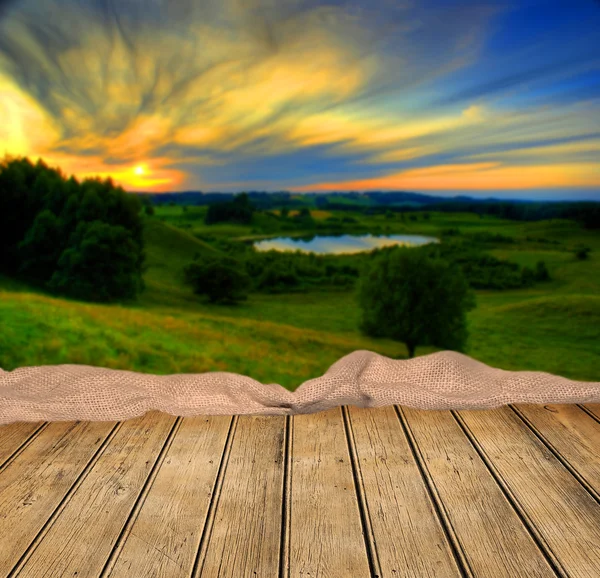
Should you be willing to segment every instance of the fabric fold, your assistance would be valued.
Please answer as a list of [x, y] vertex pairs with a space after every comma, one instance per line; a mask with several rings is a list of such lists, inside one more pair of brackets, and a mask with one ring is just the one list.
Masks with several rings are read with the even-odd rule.
[[395, 360], [371, 351], [359, 350], [345, 356], [333, 364], [324, 375], [304, 382], [292, 393], [278, 384], [263, 384], [247, 376], [226, 372], [210, 372], [199, 374], [156, 375], [82, 365], [64, 365], [25, 367], [9, 371], [0, 370], [0, 424], [22, 421], [112, 421], [133, 418], [155, 409], [177, 416], [209, 415], [280, 415], [312, 413], [343, 405], [375, 407], [398, 404], [420, 409], [488, 409], [512, 403], [600, 403], [600, 382], [576, 381], [544, 372], [510, 371], [494, 368], [458, 352], [444, 351], [409, 359]]

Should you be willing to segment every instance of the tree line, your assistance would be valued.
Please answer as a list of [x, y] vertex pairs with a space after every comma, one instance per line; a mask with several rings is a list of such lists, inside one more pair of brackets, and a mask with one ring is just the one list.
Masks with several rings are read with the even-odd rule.
[[141, 202], [136, 196], [128, 194], [109, 179], [86, 179], [80, 182], [72, 176], [68, 179], [59, 169], [51, 168], [40, 159], [34, 164], [27, 158], [5, 157], [0, 166], [0, 272], [18, 277], [55, 293], [79, 299], [105, 302], [137, 296], [143, 290], [144, 251], [142, 233]]

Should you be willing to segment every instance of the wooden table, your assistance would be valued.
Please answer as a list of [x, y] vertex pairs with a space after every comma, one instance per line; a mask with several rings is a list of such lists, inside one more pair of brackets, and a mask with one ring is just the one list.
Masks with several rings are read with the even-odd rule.
[[344, 407], [317, 414], [290, 417], [226, 416], [174, 417], [156, 412], [123, 422], [16, 423], [0, 427], [0, 577], [246, 578], [264, 577], [341, 578], [548, 577], [600, 578], [600, 405], [586, 405], [520, 405], [482, 411], [424, 411], [401, 407], [370, 409]]

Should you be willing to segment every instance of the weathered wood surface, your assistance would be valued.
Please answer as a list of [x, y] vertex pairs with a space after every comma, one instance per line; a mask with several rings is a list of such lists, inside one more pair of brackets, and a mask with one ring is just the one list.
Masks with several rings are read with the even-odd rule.
[[0, 474], [0, 576], [6, 575], [25, 552], [74, 486], [88, 464], [93, 463], [94, 455], [114, 427], [115, 423], [89, 422], [85, 423], [63, 422], [48, 425]]
[[77, 488], [56, 519], [17, 571], [20, 578], [44, 578], [68, 576], [86, 578], [99, 576], [108, 559], [112, 549], [130, 514], [174, 423], [175, 418], [157, 413], [150, 413], [143, 417], [124, 422], [85, 478]]
[[425, 477], [433, 488], [447, 527], [470, 575], [483, 578], [499, 578], [521, 576], [550, 578], [555, 574], [523, 523], [450, 411], [431, 411], [402, 408], [401, 413], [418, 449], [425, 472]]
[[348, 576], [355, 578], [370, 577], [370, 572], [366, 541], [368, 537], [363, 535], [360, 513], [342, 412], [339, 407], [321, 413], [295, 416], [293, 420], [290, 516], [289, 557], [288, 576], [317, 576], [325, 578]]
[[58, 577], [239, 578], [457, 578], [461, 577], [586, 578], [600, 576], [600, 404], [582, 405], [519, 405], [483, 411], [422, 411], [399, 406], [374, 409], [338, 408], [317, 414], [292, 416], [201, 416], [183, 419], [154, 412], [126, 422], [12, 424], [0, 427], [0, 577], [53, 578]]
[[224, 416], [185, 418], [177, 433], [136, 520], [122, 541], [123, 545], [109, 574], [111, 578], [142, 577], [154, 575], [187, 578], [191, 576], [198, 548], [207, 517], [232, 418]]
[[498, 483], [512, 496], [515, 508], [521, 513], [532, 533], [560, 571], [574, 578], [585, 578], [600, 575], [600, 505], [569, 471], [523, 422], [516, 413], [506, 406], [495, 410], [459, 412], [461, 418], [473, 437], [498, 479]]
[[285, 417], [243, 416], [237, 418], [231, 450], [226, 458], [227, 463], [215, 510], [214, 521], [208, 529], [208, 545], [200, 551], [197, 575], [208, 578], [230, 576], [243, 576], [266, 578], [277, 576], [279, 569], [284, 467]]
[[545, 441], [556, 456], [600, 503], [600, 444], [600, 423], [576, 405], [517, 405], [513, 409], [541, 439]]
[[7, 425], [2, 427], [2, 436], [0, 436], [0, 470], [4, 467], [7, 461], [21, 448], [31, 441], [35, 434], [42, 428], [43, 424], [37, 423], [19, 422]]
[[415, 458], [394, 407], [385, 407], [376, 409], [349, 408], [349, 422], [358, 460], [358, 468], [374, 538], [377, 545], [378, 561], [383, 576], [405, 576], [412, 575], [435, 578], [455, 577], [460, 578], [461, 574], [448, 540]]

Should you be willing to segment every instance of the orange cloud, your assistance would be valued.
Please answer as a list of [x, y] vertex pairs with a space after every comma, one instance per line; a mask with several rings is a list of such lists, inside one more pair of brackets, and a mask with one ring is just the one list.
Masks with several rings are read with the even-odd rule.
[[[114, 165], [105, 163], [101, 157], [86, 157], [56, 153], [49, 153], [42, 158], [51, 166], [59, 166], [68, 175], [74, 174], [78, 179], [98, 177], [104, 179], [110, 177], [117, 184], [128, 190], [163, 192], [169, 191], [185, 181], [187, 175], [184, 172], [167, 168], [169, 164], [169, 159], [153, 159], [135, 163]], [[145, 169], [142, 171], [135, 170], [141, 166]]]
[[457, 165], [442, 165], [434, 167], [412, 169], [379, 178], [319, 184], [290, 188], [297, 191], [370, 190], [481, 190], [510, 189], [527, 189], [561, 187], [591, 187], [600, 186], [600, 164], [579, 164], [513, 167], [503, 166], [499, 163], [484, 163]]

